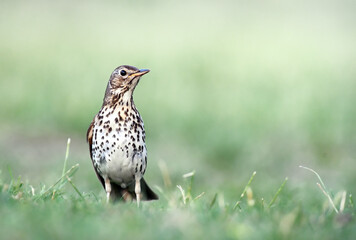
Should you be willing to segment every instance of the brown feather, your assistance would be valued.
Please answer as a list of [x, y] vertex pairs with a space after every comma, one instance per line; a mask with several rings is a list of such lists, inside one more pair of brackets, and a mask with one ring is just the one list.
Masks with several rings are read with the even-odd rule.
[[92, 159], [92, 144], [93, 132], [94, 122], [95, 118], [94, 118], [89, 127], [87, 131], [87, 133], [86, 138], [89, 145], [90, 156]]
[[[95, 116], [89, 127], [87, 131], [87, 136], [86, 136], [88, 144], [89, 144], [89, 148], [91, 160], [92, 158], [92, 143], [93, 133], [94, 123], [96, 116]], [[93, 167], [98, 178], [105, 190], [105, 185], [104, 180], [99, 174], [94, 166], [94, 162], [92, 160]]]

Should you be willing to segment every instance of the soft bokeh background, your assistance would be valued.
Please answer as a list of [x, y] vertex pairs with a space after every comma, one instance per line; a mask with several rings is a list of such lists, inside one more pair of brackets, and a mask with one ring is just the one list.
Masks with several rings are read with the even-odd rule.
[[331, 189], [345, 189], [355, 193], [356, 141], [356, 6], [355, 1], [339, 1], [109, 1], [105, 2], [87, 1], [1, 1], [0, 6], [0, 110], [0, 168], [5, 179], [9, 177], [8, 168], [14, 176], [20, 175], [34, 185], [48, 184], [61, 174], [67, 138], [72, 138], [69, 164], [80, 163], [80, 169], [74, 180], [81, 191], [105, 195], [92, 169], [85, 137], [87, 127], [100, 108], [107, 81], [113, 69], [122, 64], [152, 69], [141, 81], [135, 92], [134, 99], [146, 125], [149, 162], [146, 178], [151, 185], [163, 186], [162, 176], [158, 166], [160, 162], [166, 164], [174, 185], [181, 183], [181, 175], [196, 169], [195, 188], [198, 193], [204, 191], [210, 197], [219, 192], [232, 199], [237, 197], [253, 171], [257, 171], [255, 188], [267, 197], [271, 196], [286, 176], [291, 180], [287, 184], [295, 187], [309, 185], [317, 191], [314, 176], [297, 166], [304, 165], [317, 169]]

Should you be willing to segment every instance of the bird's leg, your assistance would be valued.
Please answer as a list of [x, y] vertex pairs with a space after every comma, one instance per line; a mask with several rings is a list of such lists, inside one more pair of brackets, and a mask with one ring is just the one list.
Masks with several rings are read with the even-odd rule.
[[110, 181], [108, 177], [105, 177], [105, 188], [107, 195], [107, 203], [108, 203], [110, 199], [111, 187]]
[[141, 194], [140, 178], [136, 177], [135, 191], [136, 195], [137, 206], [139, 207], [140, 206]]

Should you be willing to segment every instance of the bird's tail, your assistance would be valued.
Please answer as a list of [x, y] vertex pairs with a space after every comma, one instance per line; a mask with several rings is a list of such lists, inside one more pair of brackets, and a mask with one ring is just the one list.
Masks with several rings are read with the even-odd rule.
[[[110, 199], [113, 201], [121, 201], [119, 200], [127, 201], [134, 200], [136, 199], [136, 195], [134, 189], [135, 189], [135, 185], [134, 183], [127, 187], [128, 188], [123, 188], [117, 184], [111, 182], [111, 190]], [[141, 178], [140, 182], [141, 188], [141, 200], [145, 201], [158, 200], [159, 198], [157, 194], [153, 192], [144, 179], [145, 178]]]

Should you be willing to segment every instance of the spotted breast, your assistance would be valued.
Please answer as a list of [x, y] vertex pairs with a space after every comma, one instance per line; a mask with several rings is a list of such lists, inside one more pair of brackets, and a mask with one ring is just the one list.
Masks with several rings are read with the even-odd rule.
[[145, 142], [145, 136], [144, 125], [139, 113], [132, 102], [132, 106], [128, 106], [119, 104], [114, 107], [109, 107], [107, 106], [100, 110], [94, 123], [93, 131], [95, 140], [92, 145], [92, 153], [93, 163], [98, 172], [102, 176], [108, 176], [110, 180], [124, 188], [133, 183], [136, 177], [141, 178], [145, 173], [147, 162], [147, 152]]

